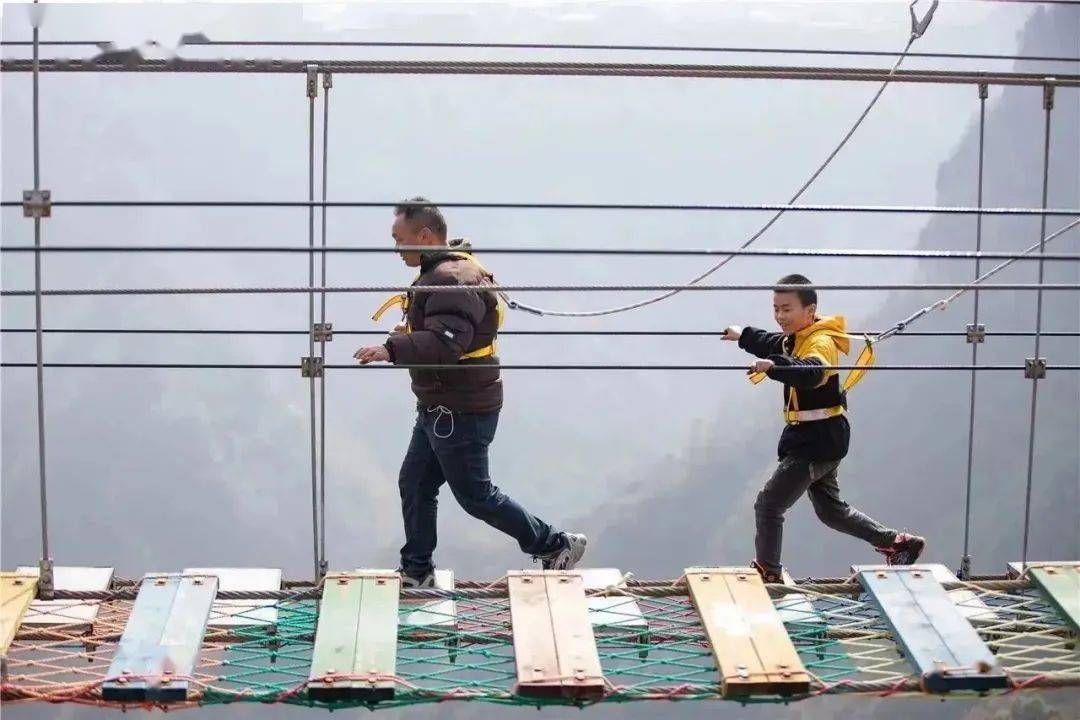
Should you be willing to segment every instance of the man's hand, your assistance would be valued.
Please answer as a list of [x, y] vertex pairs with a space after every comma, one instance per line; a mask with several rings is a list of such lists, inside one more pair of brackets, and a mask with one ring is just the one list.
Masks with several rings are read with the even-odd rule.
[[408, 325], [403, 322], [398, 324], [391, 330], [389, 334], [393, 335], [406, 333], [408, 329]]
[[725, 328], [722, 339], [728, 341], [737, 341], [740, 339], [743, 329], [741, 326], [733, 325]]
[[365, 347], [358, 350], [353, 357], [359, 361], [362, 366], [373, 362], [387, 362], [390, 360], [389, 353], [386, 347], [382, 345]]
[[766, 373], [773, 368], [775, 364], [773, 361], [766, 359], [759, 359], [752, 364], [747, 374], [752, 375], [756, 373]]

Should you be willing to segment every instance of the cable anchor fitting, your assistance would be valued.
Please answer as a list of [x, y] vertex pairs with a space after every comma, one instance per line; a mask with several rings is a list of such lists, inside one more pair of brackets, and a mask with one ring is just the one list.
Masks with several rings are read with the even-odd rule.
[[307, 97], [313, 99], [317, 97], [318, 93], [318, 76], [319, 72], [317, 64], [312, 63], [306, 65], [306, 79]]
[[969, 344], [973, 344], [984, 343], [986, 338], [986, 328], [984, 324], [968, 324], [966, 327], [966, 342]]
[[333, 323], [314, 323], [313, 328], [314, 342], [329, 342], [333, 340]]
[[42, 558], [39, 562], [38, 589], [38, 598], [42, 600], [49, 600], [53, 599], [55, 587], [54, 580], [54, 564], [52, 558]]
[[1036, 380], [1046, 378], [1047, 362], [1045, 358], [1025, 358], [1025, 378]]

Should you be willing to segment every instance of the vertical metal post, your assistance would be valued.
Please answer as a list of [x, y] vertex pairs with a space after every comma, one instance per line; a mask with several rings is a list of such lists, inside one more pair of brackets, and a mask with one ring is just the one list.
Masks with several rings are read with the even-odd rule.
[[[320, 501], [319, 576], [324, 577], [328, 569], [326, 550], [326, 393], [325, 385], [326, 374], [324, 370], [319, 379], [320, 409], [320, 450], [319, 469]], [[330, 72], [323, 72], [323, 110], [322, 185], [321, 196], [323, 204], [321, 210], [321, 276], [320, 287], [327, 287], [327, 256], [326, 249], [327, 229], [326, 208], [327, 194], [327, 183], [329, 98], [332, 85], [332, 76]], [[320, 297], [320, 322], [322, 329], [320, 337], [320, 356], [325, 367], [325, 354], [328, 329], [326, 322], [326, 292]]]
[[[969, 332], [969, 341], [972, 345], [969, 422], [968, 437], [963, 551], [959, 574], [960, 579], [970, 578], [971, 558], [969, 550], [972, 490], [974, 429], [975, 424], [977, 360], [979, 342], [972, 339]], [[978, 85], [980, 106], [977, 189], [977, 206], [981, 210], [983, 206], [984, 154], [985, 115], [988, 86], [985, 82]], [[974, 292], [973, 330], [978, 330], [979, 312], [979, 291], [976, 286]], [[976, 218], [976, 252], [981, 251], [982, 213], [977, 213]], [[975, 260], [975, 278], [977, 281], [981, 274], [980, 260], [977, 256]]]
[[[1037, 405], [1039, 372], [1030, 372], [1032, 385], [1025, 504], [1023, 534], [1023, 543], [1021, 556], [1022, 570], [1026, 569], [1029, 541], [1031, 496], [1032, 492], [1035, 437], [1037, 414]], [[1051, 116], [1054, 103], [1054, 85], [1051, 77], [1043, 88], [1043, 106], [1045, 114], [1042, 209], [1048, 208], [1048, 188], [1051, 134]], [[1034, 364], [1040, 363], [1040, 351], [1042, 316], [1042, 303], [1043, 293], [1041, 287], [1037, 291], [1037, 297], [1034, 351]], [[1046, 239], [1046, 214], [1040, 218], [1040, 259], [1038, 265], [1038, 285], [1042, 285], [1044, 281], [1044, 258]]]
[[[315, 102], [318, 92], [318, 65], [308, 64], [306, 70], [306, 84], [309, 103], [309, 226], [309, 288], [315, 288], [314, 204], [315, 182]], [[317, 482], [316, 394], [315, 378], [316, 372], [309, 374], [310, 402], [310, 432], [313, 534], [314, 578], [317, 583], [320, 579], [319, 528]], [[309, 348], [308, 357], [315, 358], [314, 296], [314, 289], [309, 294]]]
[[[53, 564], [49, 547], [47, 501], [43, 347], [41, 242], [43, 210], [33, 213], [34, 229], [35, 321], [38, 447], [39, 455], [39, 482], [42, 552], [39, 564], [39, 596], [44, 599], [51, 599], [54, 587], [53, 578]], [[33, 27], [32, 119], [33, 186], [35, 203], [40, 201], [40, 154], [39, 87], [40, 62], [39, 53], [39, 27], [41, 23], [41, 7], [31, 8]]]

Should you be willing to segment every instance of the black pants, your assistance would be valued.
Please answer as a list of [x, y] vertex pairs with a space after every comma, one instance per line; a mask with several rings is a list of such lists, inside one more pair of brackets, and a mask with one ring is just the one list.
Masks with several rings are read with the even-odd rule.
[[804, 493], [808, 493], [818, 518], [828, 527], [859, 538], [879, 547], [891, 545], [897, 532], [886, 527], [851, 506], [840, 498], [836, 472], [841, 461], [817, 462], [787, 455], [780, 462], [775, 472], [758, 495], [755, 503], [756, 527], [756, 558], [767, 571], [779, 573], [781, 569], [782, 530], [785, 513]]
[[458, 502], [466, 512], [516, 539], [523, 552], [536, 555], [551, 551], [559, 543], [557, 535], [551, 526], [531, 514], [491, 483], [488, 471], [488, 448], [494, 437], [498, 422], [498, 412], [481, 414], [462, 414], [440, 408], [418, 413], [411, 441], [400, 471], [399, 484], [406, 541], [401, 550], [401, 566], [407, 574], [418, 578], [433, 568], [432, 557], [437, 541], [437, 506], [440, 487], [446, 482]]

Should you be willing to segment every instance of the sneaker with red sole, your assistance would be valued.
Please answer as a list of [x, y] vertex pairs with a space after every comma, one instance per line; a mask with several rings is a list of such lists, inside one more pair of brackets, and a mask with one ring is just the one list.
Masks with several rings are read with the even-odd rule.
[[921, 555], [925, 547], [926, 541], [923, 537], [906, 533], [898, 533], [891, 545], [883, 547], [875, 547], [876, 551], [884, 555], [888, 565], [913, 565]]

